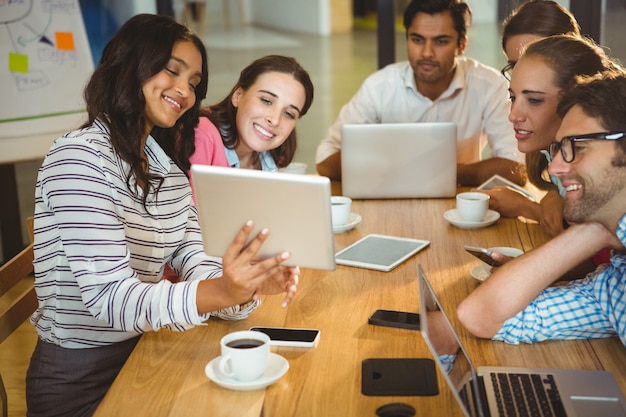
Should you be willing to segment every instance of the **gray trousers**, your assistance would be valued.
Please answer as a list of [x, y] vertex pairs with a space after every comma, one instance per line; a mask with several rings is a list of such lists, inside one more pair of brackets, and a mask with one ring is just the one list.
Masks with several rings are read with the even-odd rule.
[[43, 417], [60, 416], [75, 417], [92, 416], [101, 401], [138, 341], [139, 336], [126, 341], [103, 347], [80, 349], [73, 349], [63, 348], [57, 345], [38, 340], [30, 362], [26, 378], [27, 417]]

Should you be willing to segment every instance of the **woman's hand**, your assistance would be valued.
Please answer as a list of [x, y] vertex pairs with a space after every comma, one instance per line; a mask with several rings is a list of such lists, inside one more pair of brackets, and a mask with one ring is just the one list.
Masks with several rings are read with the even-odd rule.
[[298, 267], [287, 267], [279, 265], [289, 258], [289, 252], [284, 252], [270, 258], [259, 260], [257, 255], [262, 245], [269, 235], [269, 230], [263, 229], [246, 245], [245, 243], [254, 227], [252, 221], [248, 221], [239, 232], [223, 257], [223, 277], [226, 285], [225, 289], [229, 295], [239, 303], [245, 302], [251, 299], [258, 299], [261, 294], [277, 294], [283, 292], [287, 293], [282, 305], [287, 305], [295, 295], [300, 271]]
[[564, 231], [563, 222], [563, 199], [556, 190], [549, 190], [540, 202], [540, 212], [538, 221], [544, 230], [553, 237]]
[[523, 216], [534, 220], [538, 220], [536, 216], [538, 205], [520, 193], [503, 186], [499, 186], [489, 190], [482, 190], [476, 189], [472, 190], [490, 195], [489, 205], [490, 209], [497, 211], [504, 217], [514, 217]]
[[253, 299], [257, 300], [261, 294], [273, 294], [286, 293], [281, 305], [285, 308], [294, 297], [297, 290], [297, 286], [299, 279], [300, 270], [299, 267], [288, 267], [280, 265], [276, 273], [266, 280], [262, 284], [253, 295]]

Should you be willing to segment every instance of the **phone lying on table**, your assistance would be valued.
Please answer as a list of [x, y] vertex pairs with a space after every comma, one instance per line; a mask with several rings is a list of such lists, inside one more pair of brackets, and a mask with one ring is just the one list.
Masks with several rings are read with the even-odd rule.
[[413, 330], [420, 330], [420, 316], [418, 313], [414, 313], [390, 310], [384, 310], [378, 309], [369, 317], [368, 322], [370, 324], [391, 327], [401, 328]]
[[493, 252], [485, 248], [470, 246], [466, 245], [465, 250], [479, 259], [485, 263], [493, 267], [497, 267], [502, 265], [502, 263], [493, 259], [491, 255]]
[[264, 327], [260, 326], [253, 326], [249, 330], [262, 332], [270, 336], [270, 345], [274, 346], [297, 347], [301, 347], [308, 348], [316, 346], [319, 340], [320, 334], [320, 330], [316, 329], [294, 328]]

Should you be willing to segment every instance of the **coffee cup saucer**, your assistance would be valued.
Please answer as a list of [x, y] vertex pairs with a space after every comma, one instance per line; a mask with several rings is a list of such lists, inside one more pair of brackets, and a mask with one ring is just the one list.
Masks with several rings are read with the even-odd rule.
[[485, 227], [489, 226], [493, 224], [500, 218], [500, 214], [496, 211], [492, 210], [488, 210], [486, 214], [481, 221], [475, 222], [469, 222], [462, 219], [456, 208], [447, 211], [444, 213], [444, 217], [448, 222], [457, 227], [464, 229], [476, 229]]
[[341, 233], [346, 232], [352, 229], [358, 225], [361, 222], [362, 218], [360, 215], [351, 212], [347, 223], [343, 224], [344, 225], [333, 226], [333, 232], [336, 233]]
[[490, 267], [484, 264], [479, 264], [475, 266], [470, 270], [470, 272], [471, 276], [481, 282], [486, 280], [490, 275], [491, 274]]
[[215, 358], [208, 363], [205, 368], [205, 373], [208, 378], [218, 385], [230, 389], [240, 391], [250, 391], [263, 389], [277, 381], [286, 373], [289, 368], [289, 362], [282, 356], [274, 353], [270, 353], [268, 365], [262, 376], [258, 379], [251, 381], [242, 382], [237, 380], [232, 377], [224, 375], [219, 369], [218, 364], [220, 357]]

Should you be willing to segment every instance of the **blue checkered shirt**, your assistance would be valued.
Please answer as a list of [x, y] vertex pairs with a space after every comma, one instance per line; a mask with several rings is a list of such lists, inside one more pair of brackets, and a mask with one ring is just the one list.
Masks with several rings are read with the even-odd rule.
[[[573, 281], [566, 285], [546, 288], [523, 310], [513, 317], [507, 320], [493, 339], [504, 341], [511, 344], [529, 343], [547, 340], [582, 339], [618, 336], [626, 347], [626, 255], [612, 252], [610, 264], [601, 265], [584, 279]], [[626, 247], [626, 214], [619, 222], [616, 235]]]

